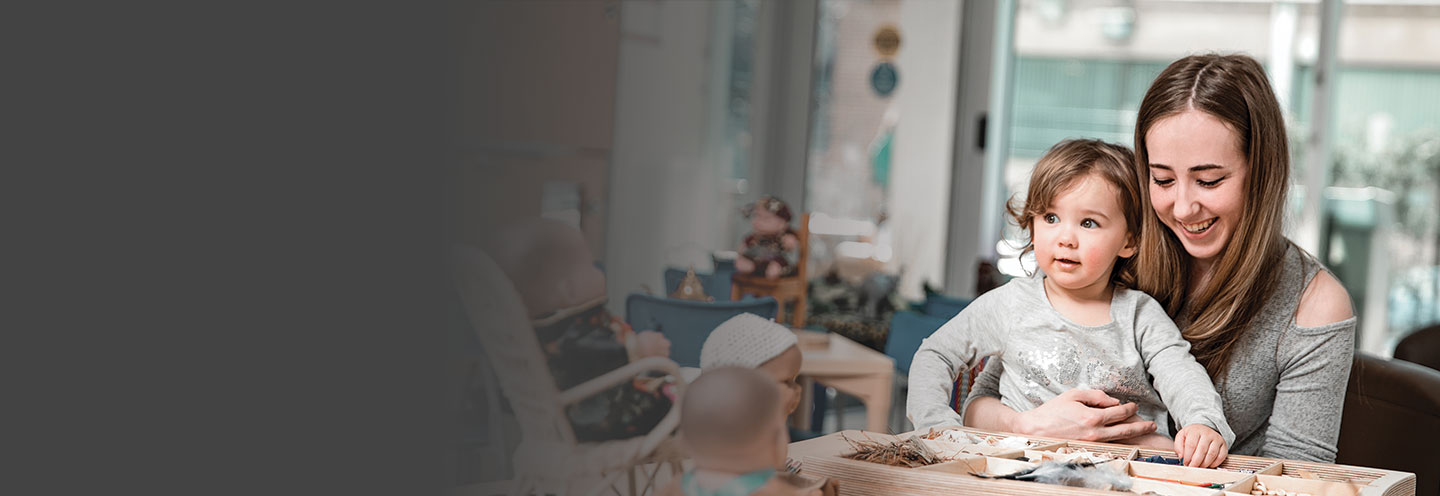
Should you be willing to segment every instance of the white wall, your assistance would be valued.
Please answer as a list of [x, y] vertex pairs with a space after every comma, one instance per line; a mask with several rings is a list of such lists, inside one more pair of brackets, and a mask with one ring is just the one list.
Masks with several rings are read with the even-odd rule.
[[886, 210], [890, 213], [894, 255], [891, 263], [903, 266], [900, 287], [901, 296], [910, 300], [922, 299], [921, 282], [928, 281], [939, 288], [945, 282], [945, 256], [950, 193], [956, 94], [956, 73], [960, 11], [959, 2], [911, 1], [900, 4], [901, 47], [896, 59], [901, 88], [896, 93], [896, 105], [900, 113], [893, 144], [891, 178]]
[[994, 45], [996, 1], [968, 1], [962, 5], [959, 53], [956, 83], [959, 100], [953, 145], [954, 155], [950, 186], [949, 226], [946, 266], [946, 294], [973, 298], [976, 286], [978, 261], [983, 257], [993, 257], [993, 248], [982, 249], [977, 241], [983, 234], [981, 216], [984, 184], [988, 184], [984, 172], [985, 152], [977, 138], [983, 131], [979, 120], [988, 112], [992, 54]]
[[702, 269], [709, 268], [709, 250], [738, 244], [738, 240], [729, 240], [723, 227], [732, 213], [720, 182], [723, 169], [707, 158], [706, 137], [710, 130], [713, 55], [709, 49], [716, 4], [705, 2], [627, 2], [621, 4], [621, 32], [614, 146], [611, 159], [605, 262], [611, 311], [623, 316], [625, 296], [645, 286], [657, 293], [664, 292], [662, 276], [664, 266], [695, 264]]

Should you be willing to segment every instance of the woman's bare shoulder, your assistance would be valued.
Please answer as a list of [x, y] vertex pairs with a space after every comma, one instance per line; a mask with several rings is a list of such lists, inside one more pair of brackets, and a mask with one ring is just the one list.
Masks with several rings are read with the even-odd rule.
[[1343, 285], [1328, 272], [1321, 270], [1315, 275], [1302, 293], [1295, 317], [1296, 324], [1301, 327], [1316, 327], [1346, 320], [1354, 316], [1350, 298]]

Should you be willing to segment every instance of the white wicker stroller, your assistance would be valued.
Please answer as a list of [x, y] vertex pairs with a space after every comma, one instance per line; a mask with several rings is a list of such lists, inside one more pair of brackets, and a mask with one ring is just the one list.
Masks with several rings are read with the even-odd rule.
[[461, 246], [454, 249], [455, 279], [463, 303], [498, 378], [500, 388], [511, 407], [521, 428], [520, 443], [513, 456], [514, 478], [510, 494], [599, 494], [607, 490], [622, 494], [616, 486], [623, 476], [628, 482], [628, 494], [638, 496], [655, 489], [656, 477], [668, 465], [672, 477], [680, 472], [680, 457], [672, 439], [679, 420], [679, 408], [674, 408], [646, 435], [622, 440], [593, 443], [578, 443], [564, 410], [583, 399], [648, 372], [659, 371], [676, 378], [675, 394], [682, 395], [685, 385], [678, 364], [666, 358], [653, 357], [640, 360], [564, 391], [558, 390], [521, 297], [509, 279], [486, 253], [474, 248]]

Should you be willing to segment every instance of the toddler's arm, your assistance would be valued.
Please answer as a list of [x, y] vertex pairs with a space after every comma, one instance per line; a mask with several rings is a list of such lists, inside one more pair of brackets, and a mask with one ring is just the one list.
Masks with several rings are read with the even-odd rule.
[[1003, 349], [1000, 337], [999, 303], [1003, 301], [1003, 287], [981, 296], [924, 341], [915, 355], [909, 374], [909, 393], [907, 399], [907, 415], [918, 430], [945, 425], [963, 425], [963, 419], [950, 406], [953, 384], [962, 371], [973, 367], [982, 357], [1000, 354]]
[[1176, 424], [1189, 428], [1194, 424], [1205, 426], [1219, 435], [1225, 446], [1232, 445], [1236, 437], [1225, 418], [1221, 399], [1203, 366], [1191, 355], [1189, 342], [1182, 337], [1179, 330], [1164, 312], [1159, 303], [1144, 295], [1138, 305], [1135, 322], [1137, 344], [1155, 388]]

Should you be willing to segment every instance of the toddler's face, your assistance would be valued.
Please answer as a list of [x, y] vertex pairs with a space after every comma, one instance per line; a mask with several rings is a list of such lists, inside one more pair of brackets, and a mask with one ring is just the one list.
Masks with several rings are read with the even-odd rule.
[[1135, 247], [1117, 198], [1118, 194], [1113, 186], [1093, 174], [1077, 180], [1052, 200], [1049, 210], [1033, 218], [1032, 234], [1037, 264], [1056, 285], [1069, 290], [1093, 289], [1100, 285], [1108, 285], [1116, 257], [1129, 257], [1134, 255]]

